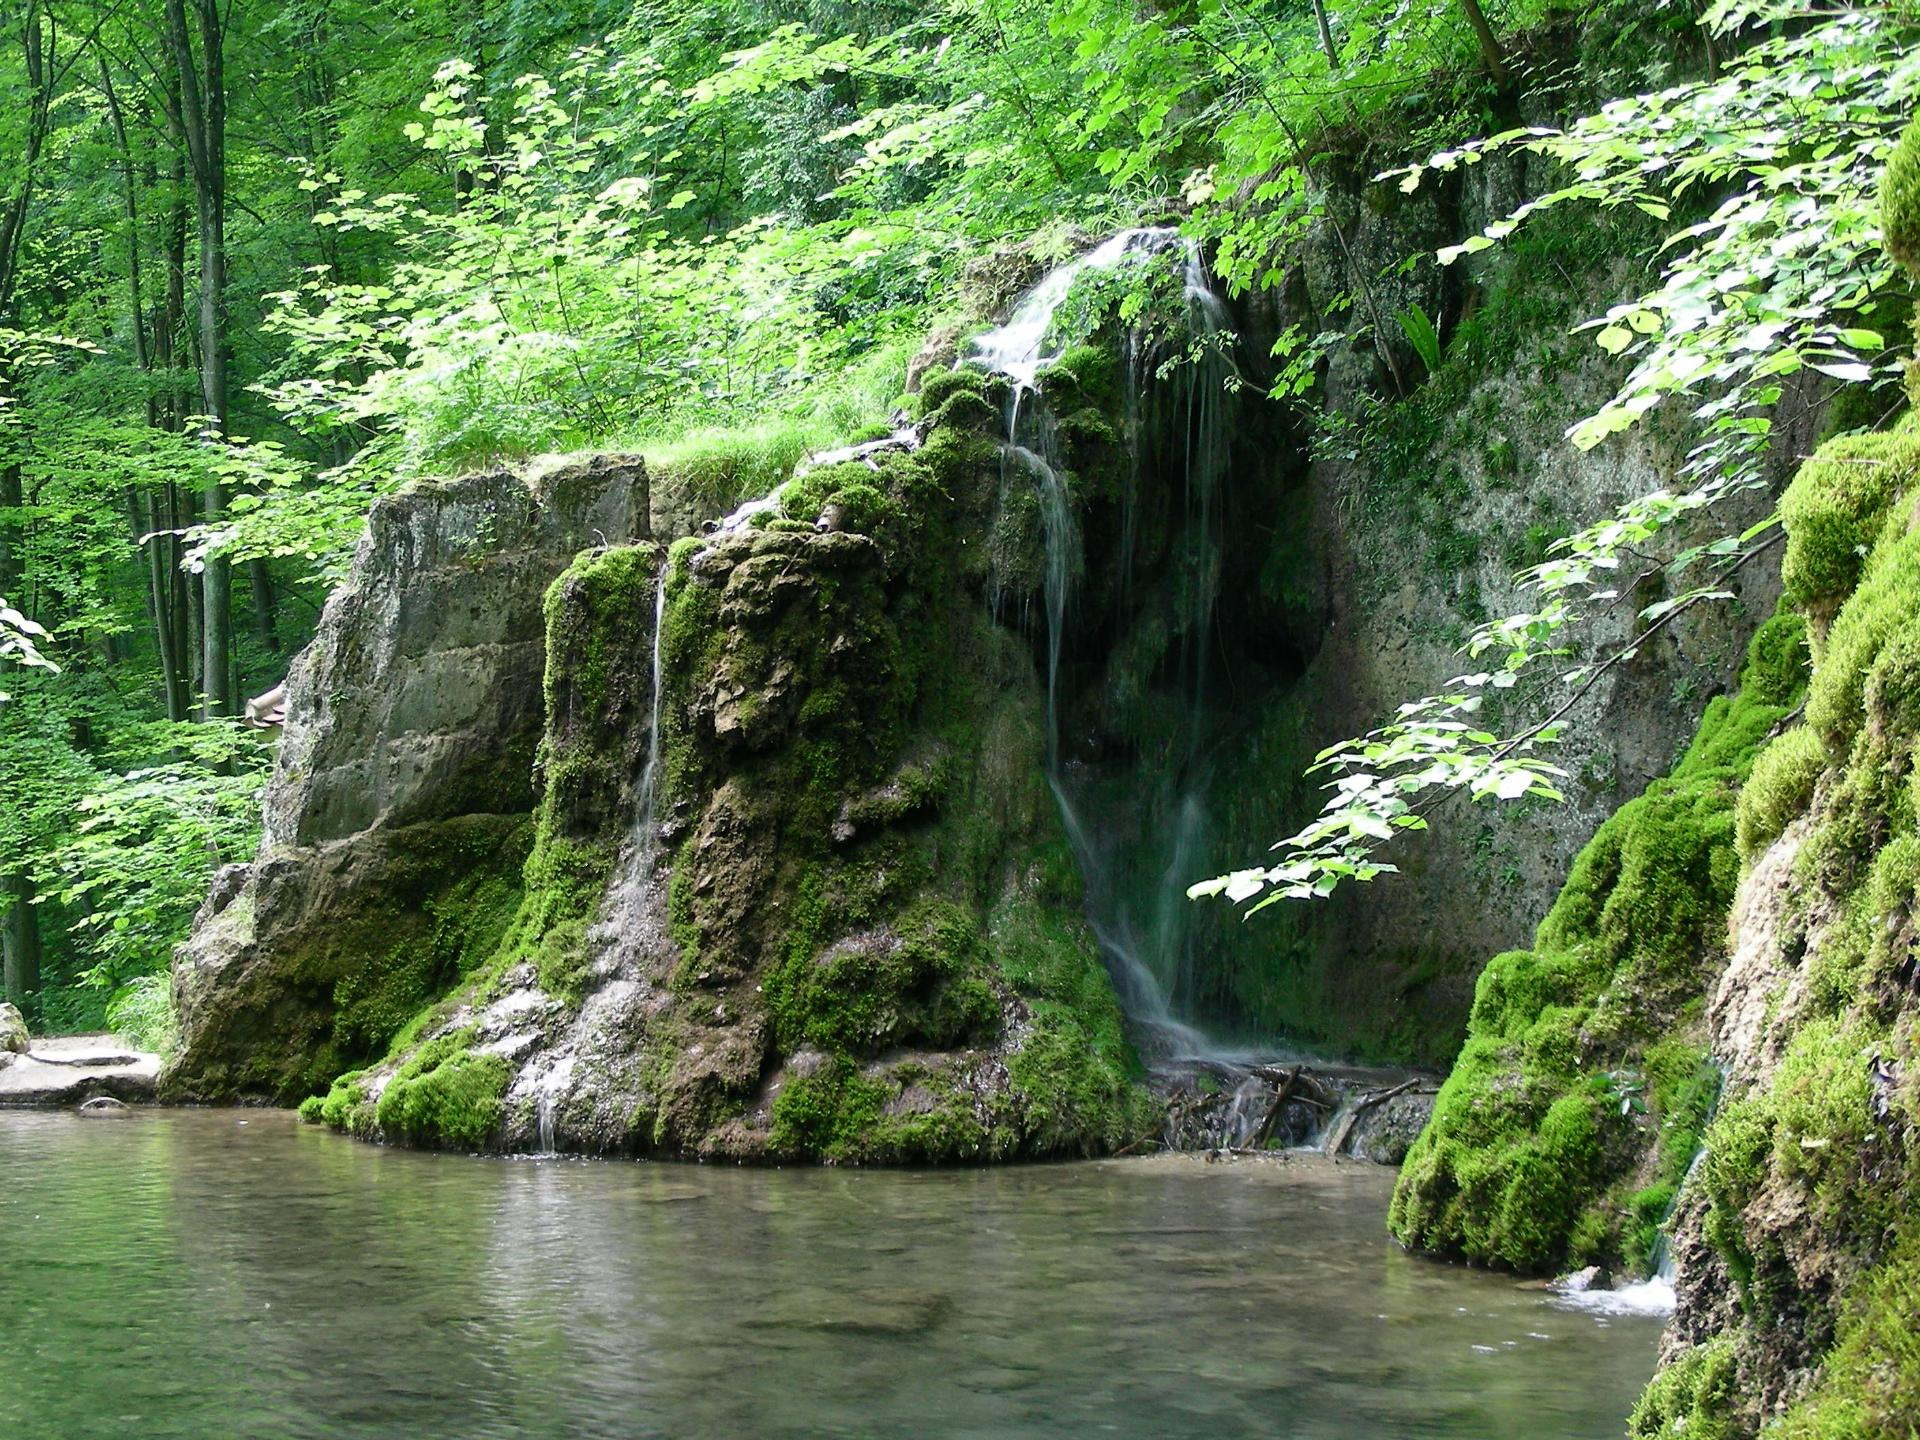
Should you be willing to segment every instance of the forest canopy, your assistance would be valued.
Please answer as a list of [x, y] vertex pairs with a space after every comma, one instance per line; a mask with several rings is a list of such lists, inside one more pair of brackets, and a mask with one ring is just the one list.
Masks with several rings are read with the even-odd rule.
[[[1567, 187], [1530, 205], [1633, 206], [1667, 228], [1667, 244], [1644, 257], [1645, 298], [1595, 321], [1597, 345], [1632, 362], [1617, 400], [1572, 437], [1589, 445], [1663, 405], [1696, 412], [1700, 447], [1684, 484], [1572, 538], [1538, 571], [1539, 610], [1493, 622], [1473, 643], [1484, 671], [1333, 757], [1343, 773], [1328, 812], [1273, 865], [1220, 883], [1235, 898], [1315, 892], [1379, 870], [1374, 845], [1421, 820], [1419, 792], [1440, 786], [1498, 798], [1552, 792], [1552, 726], [1501, 736], [1475, 728], [1476, 696], [1541, 663], [1578, 684], [1599, 664], [1569, 638], [1623, 555], [1751, 478], [1779, 380], [1804, 365], [1846, 381], [1894, 373], [1871, 182], [1917, 87], [1906, 20], [1890, 9], [1600, 4], [1275, 0], [1142, 5], [1120, 0], [935, 0], [934, 4], [524, 0], [486, 6], [327, 0], [12, 0], [0, 22], [0, 794], [0, 920], [7, 992], [45, 1026], [164, 1023], [164, 967], [214, 869], [250, 856], [271, 741], [241, 722], [244, 698], [275, 687], [345, 565], [372, 500], [412, 480], [557, 451], [621, 447], [684, 460], [726, 502], [767, 489], [805, 451], [886, 425], [921, 343], [991, 286], [994, 256], [1056, 260], [1129, 223], [1177, 221], [1236, 293], [1284, 285], [1300, 237], [1324, 223], [1327, 175], [1358, 152], [1405, 189], [1500, 150], [1527, 149], [1561, 167]], [[1354, 272], [1323, 333], [1279, 335], [1271, 403], [1310, 408], [1318, 358], [1334, 343], [1371, 337], [1399, 394], [1418, 386], [1393, 337], [1443, 344], [1425, 314], [1382, 313], [1375, 276]], [[1720, 569], [1772, 541], [1757, 532], [1671, 552], [1677, 608], [1721, 594]], [[1638, 94], [1563, 128], [1540, 119], [1589, 95]], [[1462, 248], [1495, 245], [1527, 217], [1516, 215]]]

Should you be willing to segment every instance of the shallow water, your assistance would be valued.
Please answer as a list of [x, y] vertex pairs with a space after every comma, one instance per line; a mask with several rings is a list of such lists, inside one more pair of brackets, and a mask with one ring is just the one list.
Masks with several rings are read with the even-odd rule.
[[1397, 1252], [1381, 1230], [1391, 1175], [1370, 1166], [1313, 1161], [1209, 1166], [1191, 1157], [962, 1172], [771, 1171], [433, 1156], [372, 1148], [310, 1129], [277, 1112], [173, 1111], [104, 1119], [0, 1111], [0, 1436], [279, 1437], [939, 1437], [1095, 1436], [1613, 1440], [1653, 1363], [1658, 1320], [1573, 1313], [1496, 1276], [1417, 1261]]

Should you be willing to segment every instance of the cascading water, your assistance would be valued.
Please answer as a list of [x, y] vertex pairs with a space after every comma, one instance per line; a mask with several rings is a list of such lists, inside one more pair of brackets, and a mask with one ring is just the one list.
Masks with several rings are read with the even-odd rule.
[[[1088, 918], [1107, 959], [1126, 1010], [1157, 1059], [1225, 1058], [1209, 1036], [1175, 1016], [1173, 998], [1192, 994], [1192, 948], [1184, 890], [1200, 857], [1205, 829], [1202, 742], [1207, 650], [1220, 583], [1220, 493], [1226, 474], [1225, 400], [1230, 363], [1225, 354], [1226, 306], [1210, 282], [1197, 247], [1166, 227], [1127, 230], [1045, 276], [1018, 304], [1006, 324], [975, 339], [969, 359], [1009, 380], [1004, 412], [1003, 487], [1028, 482], [1038, 502], [1045, 552], [1048, 777], [1086, 885]], [[1183, 515], [1176, 581], [1183, 719], [1167, 777], [1175, 792], [1160, 799], [1174, 816], [1166, 858], [1145, 925], [1133, 914], [1111, 850], [1087, 823], [1066, 774], [1060, 738], [1061, 664], [1072, 620], [1076, 576], [1085, 557], [1064, 475], [1054, 418], [1036, 384], [1041, 369], [1061, 357], [1052, 322], [1081, 275], [1179, 252], [1190, 353], [1179, 366], [1184, 382], [1178, 413], [1170, 418], [1182, 433]], [[1157, 378], [1148, 342], [1137, 332], [1127, 336], [1128, 426], [1135, 486]], [[1123, 500], [1122, 585], [1128, 584], [1133, 561], [1136, 495], [1130, 492]]]
[[640, 780], [638, 816], [639, 832], [644, 846], [651, 847], [656, 834], [655, 818], [657, 781], [661, 754], [664, 624], [667, 590], [668, 568], [663, 561], [656, 584], [651, 656], [651, 706], [647, 755]]

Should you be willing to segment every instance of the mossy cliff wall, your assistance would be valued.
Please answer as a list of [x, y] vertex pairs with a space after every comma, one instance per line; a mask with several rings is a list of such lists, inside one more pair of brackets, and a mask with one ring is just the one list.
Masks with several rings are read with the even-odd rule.
[[1612, 815], [1575, 859], [1570, 876], [1529, 949], [1495, 955], [1478, 977], [1468, 1039], [1402, 1172], [1389, 1218], [1394, 1235], [1412, 1248], [1532, 1272], [1595, 1264], [1648, 1271], [1657, 1232], [1693, 1159], [1721, 1084], [1707, 1045], [1705, 1001], [1727, 958], [1726, 919], [1738, 874], [1735, 801], [1758, 752], [1797, 702], [1804, 687], [1804, 623], [1783, 613], [1756, 634], [1738, 694], [1711, 702], [1694, 741], [1673, 771]]
[[1920, 769], [1920, 436], [1908, 422], [1894, 432], [1832, 441], [1802, 468], [1783, 504], [1790, 539], [1783, 567], [1787, 597], [1807, 618], [1814, 664], [1802, 722], [1771, 741], [1739, 798], [1739, 844], [1747, 867], [1732, 907], [1730, 958], [1706, 1006], [1707, 1044], [1727, 1069], [1726, 1090], [1693, 1180], [1683, 1189], [1672, 1227], [1679, 1304], [1658, 1375], [1634, 1419], [1634, 1434], [1645, 1437], [1870, 1437], [1911, 1435], [1920, 1413], [1920, 1037], [1920, 970], [1914, 917], [1920, 906]]
[[1920, 435], [1908, 421], [1890, 433], [1834, 439], [1802, 466], [1781, 504], [1787, 527], [1782, 613], [1756, 635], [1738, 695], [1715, 701], [1676, 770], [1609, 819], [1582, 853], [1531, 949], [1497, 956], [1479, 977], [1469, 1039], [1402, 1174], [1390, 1215], [1394, 1233], [1414, 1248], [1532, 1272], [1594, 1262], [1645, 1272], [1666, 1229], [1679, 1303], [1658, 1374], [1632, 1421], [1640, 1438], [1863, 1437], [1910, 1435], [1920, 1410], [1920, 1208], [1920, 971], [1913, 914], [1920, 905], [1920, 508]]

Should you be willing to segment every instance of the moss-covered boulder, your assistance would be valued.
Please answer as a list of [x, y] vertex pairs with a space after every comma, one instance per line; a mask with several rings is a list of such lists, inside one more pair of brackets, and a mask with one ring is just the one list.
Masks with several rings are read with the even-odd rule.
[[517, 908], [535, 798], [532, 760], [542, 733], [543, 594], [583, 545], [646, 535], [649, 475], [636, 459], [605, 456], [534, 472], [499, 471], [413, 487], [374, 506], [348, 582], [330, 597], [314, 640], [289, 672], [289, 719], [264, 804], [265, 837], [253, 865], [222, 873], [173, 969], [181, 1037], [162, 1084], [172, 1098], [300, 1100], [349, 1067], [378, 1059], [412, 1018], [492, 955]]
[[1044, 699], [1028, 640], [993, 618], [979, 534], [1002, 502], [1002, 466], [980, 377], [933, 385], [941, 410], [920, 447], [884, 446], [801, 473], [740, 522], [678, 543], [588, 550], [553, 583], [546, 600], [545, 730], [535, 771], [541, 788], [522, 899], [493, 952], [454, 993], [425, 1006], [380, 1064], [352, 1071], [306, 1106], [308, 1117], [362, 1135], [433, 1145], [863, 1162], [951, 1161], [1102, 1152], [1141, 1138], [1158, 1120], [1092, 934], [1045, 771]]
[[1409, 1154], [1391, 1206], [1390, 1227], [1409, 1247], [1530, 1272], [1596, 1263], [1645, 1269], [1667, 1211], [1693, 1157], [1720, 1084], [1706, 1045], [1705, 1000], [1726, 956], [1726, 918], [1737, 880], [1736, 796], [1758, 753], [1804, 688], [1804, 627], [1798, 615], [1781, 615], [1756, 633], [1738, 694], [1712, 700], [1691, 746], [1669, 776], [1617, 811], [1580, 854], [1559, 898], [1539, 928], [1533, 949], [1496, 955], [1479, 977], [1464, 1050], [1439, 1095], [1430, 1124]]

